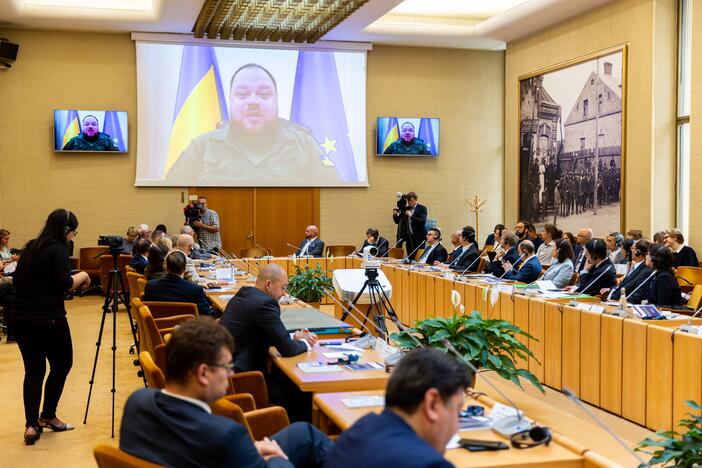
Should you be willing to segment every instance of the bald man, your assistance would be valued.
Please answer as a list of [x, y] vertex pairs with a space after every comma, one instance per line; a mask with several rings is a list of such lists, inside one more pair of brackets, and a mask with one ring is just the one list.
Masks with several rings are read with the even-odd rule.
[[256, 370], [264, 373], [271, 401], [286, 408], [292, 420], [307, 420], [311, 401], [300, 402], [305, 398], [295, 386], [274, 365], [270, 375], [267, 369], [269, 346], [275, 346], [282, 356], [287, 357], [298, 355], [306, 352], [317, 343], [317, 336], [306, 330], [289, 333], [280, 318], [281, 314], [279, 300], [287, 291], [288, 281], [286, 272], [277, 264], [269, 264], [260, 269], [254, 287], [242, 287], [236, 295], [228, 303], [220, 322], [233, 336], [235, 343], [233, 358], [235, 372], [240, 372]]
[[586, 251], [585, 246], [593, 237], [593, 232], [591, 228], [583, 228], [578, 231], [576, 239], [576, 246], [574, 246], [574, 250], [575, 262], [574, 261], [575, 272], [580, 272], [584, 268], [586, 261]]
[[319, 237], [319, 231], [318, 227], [314, 225], [309, 225], [305, 231], [305, 239], [300, 244], [297, 253], [298, 256], [307, 256], [320, 257], [324, 256], [324, 249], [325, 243]]

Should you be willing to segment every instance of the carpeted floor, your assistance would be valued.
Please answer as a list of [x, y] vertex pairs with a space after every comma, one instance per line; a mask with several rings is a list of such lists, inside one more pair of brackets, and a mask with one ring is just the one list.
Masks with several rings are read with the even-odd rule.
[[[131, 392], [143, 386], [132, 363], [136, 356], [128, 353], [132, 338], [128, 327], [126, 312], [122, 309], [117, 315], [115, 439], [110, 438], [111, 415], [112, 339], [112, 314], [107, 315], [87, 424], [83, 422], [102, 311], [102, 297], [91, 296], [67, 302], [74, 346], [74, 362], [58, 411], [59, 417], [76, 425], [76, 430], [64, 433], [46, 432], [33, 448], [24, 446], [22, 438], [24, 422], [22, 396], [23, 365], [16, 344], [1, 342], [0, 350], [0, 400], [4, 409], [0, 423], [0, 467], [49, 466], [53, 468], [95, 466], [91, 448], [102, 442], [117, 444], [122, 410], [125, 401]], [[635, 466], [634, 459], [588, 419], [585, 415], [559, 392], [548, 389], [544, 395], [527, 385], [524, 391], [492, 375], [492, 381], [517, 402], [525, 413], [539, 422], [555, 429], [564, 435], [626, 466]], [[650, 434], [646, 429], [600, 410], [594, 410], [623, 438], [632, 445]], [[479, 380], [477, 388], [500, 402], [500, 397]]]

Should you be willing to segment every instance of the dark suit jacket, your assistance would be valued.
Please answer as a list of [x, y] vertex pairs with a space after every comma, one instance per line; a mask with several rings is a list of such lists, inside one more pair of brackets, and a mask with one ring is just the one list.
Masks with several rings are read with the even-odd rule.
[[694, 250], [688, 246], [683, 246], [680, 252], [673, 252], [674, 260], [673, 266], [676, 268], [680, 266], [688, 266], [699, 267], [699, 263], [696, 254]]
[[[432, 250], [429, 255], [425, 261], [426, 264], [431, 265], [436, 261], [443, 263], [447, 260], [448, 254], [445, 248], [441, 244], [437, 244]], [[426, 246], [425, 246], [425, 249], [431, 248]]]
[[465, 271], [470, 265], [470, 272], [476, 272], [479, 266], [480, 261], [476, 260], [480, 253], [474, 243], [472, 243], [464, 248], [459, 254], [459, 258], [454, 262], [450, 265], [450, 269], [458, 271]]
[[414, 239], [418, 241], [415, 245], [418, 245], [426, 237], [427, 231], [425, 227], [426, 219], [427, 221], [428, 211], [426, 207], [418, 203], [415, 207], [412, 215], [410, 218], [410, 222], [412, 229]]
[[[321, 239], [317, 238], [310, 244], [307, 251], [307, 255], [315, 257], [320, 257], [324, 256], [324, 249], [325, 243]], [[306, 239], [303, 239], [299, 246], [297, 253], [299, 255], [307, 241]]]
[[659, 306], [677, 306], [682, 305], [681, 289], [673, 273], [669, 271], [660, 271], [657, 275], [649, 281], [652, 283], [649, 289], [647, 298], [649, 303]]
[[504, 279], [512, 280], [527, 283], [531, 283], [537, 279], [541, 273], [542, 267], [536, 256], [534, 255], [526, 261], [522, 260], [503, 276]]
[[500, 260], [494, 260], [490, 262], [490, 270], [494, 276], [501, 277], [505, 272], [505, 271], [502, 265], [502, 261], [509, 261], [513, 266], [519, 259], [519, 255], [516, 247], [511, 247]]
[[236, 295], [230, 300], [220, 321], [223, 326], [229, 330], [235, 340], [234, 364], [237, 371], [248, 371], [257, 370], [267, 375], [268, 350], [270, 346], [275, 346], [282, 356], [287, 357], [298, 355], [307, 351], [305, 342], [291, 339], [287, 330], [280, 317], [280, 306], [277, 300], [254, 287], [242, 287]]
[[614, 287], [610, 296], [610, 300], [615, 301], [620, 300], [621, 291], [622, 287], [626, 289], [627, 302], [635, 304], [639, 304], [643, 300], [647, 298], [649, 288], [653, 281], [653, 278], [649, 279], [646, 283], [639, 287], [650, 275], [652, 273], [652, 269], [644, 264], [640, 264], [636, 269], [623, 279], [619, 286]]
[[362, 254], [364, 248], [370, 245], [374, 246], [378, 248], [378, 252], [377, 257], [386, 257], [389, 250], [389, 244], [388, 240], [380, 236], [375, 244], [370, 244], [367, 239], [363, 243], [362, 247], [359, 251], [359, 254]]
[[144, 294], [144, 301], [186, 302], [196, 304], [200, 315], [205, 315], [214, 316], [214, 313], [206, 296], [202, 287], [187, 281], [179, 276], [171, 274], [167, 274], [166, 276], [149, 281], [146, 286]]
[[130, 454], [157, 464], [175, 468], [184, 467], [250, 467], [254, 468], [275, 467], [293, 467], [292, 463], [279, 457], [274, 457], [266, 461], [259, 455], [245, 427], [227, 418], [209, 414], [204, 409], [186, 401], [167, 395], [156, 389], [147, 388], [138, 390], [131, 395], [125, 405], [120, 432], [120, 448]]
[[453, 261], [458, 255], [460, 255], [463, 250], [463, 246], [460, 245], [454, 249], [451, 253], [449, 253], [447, 260], [449, 262]]
[[[586, 258], [585, 249], [583, 246], [577, 245], [575, 250], [574, 263], [574, 269], [576, 273], [580, 273], [580, 272], [584, 267], [586, 262]], [[582, 258], [580, 258], [581, 252], [582, 254]]]
[[[577, 285], [576, 292], [593, 296], [601, 294], [598, 292], [604, 288], [611, 288], [615, 285], [616, 277], [616, 272], [612, 263], [608, 258], [588, 272], [583, 272], [580, 276]], [[600, 277], [601, 274], [608, 268], [610, 269]]]
[[139, 273], [143, 275], [146, 268], [148, 264], [148, 259], [144, 257], [140, 254], [136, 254], [132, 259], [128, 265], [133, 268]]
[[349, 467], [378, 468], [449, 468], [454, 466], [424, 440], [420, 438], [404, 420], [390, 410], [386, 409], [380, 414], [369, 414], [360, 419], [351, 427], [342, 433], [326, 457], [324, 468]]

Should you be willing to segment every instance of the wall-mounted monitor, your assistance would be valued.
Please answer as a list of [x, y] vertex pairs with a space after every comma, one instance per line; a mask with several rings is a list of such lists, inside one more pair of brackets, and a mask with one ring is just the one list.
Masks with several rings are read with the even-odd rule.
[[127, 112], [106, 110], [54, 110], [54, 152], [107, 152], [126, 153], [128, 149], [128, 127]]
[[376, 154], [380, 156], [439, 156], [439, 118], [414, 117], [377, 117]]

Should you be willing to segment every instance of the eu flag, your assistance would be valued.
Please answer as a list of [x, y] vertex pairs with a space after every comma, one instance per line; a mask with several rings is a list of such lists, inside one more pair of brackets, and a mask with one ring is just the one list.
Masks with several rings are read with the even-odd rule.
[[418, 138], [422, 139], [425, 142], [427, 150], [429, 150], [432, 155], [438, 155], [438, 147], [435, 140], [434, 133], [432, 125], [432, 119], [428, 118], [421, 118], [419, 128]]
[[393, 143], [399, 139], [399, 127], [397, 118], [393, 117], [389, 118], [383, 118], [379, 119], [377, 132], [378, 146], [377, 144], [378, 153], [382, 153]]
[[290, 120], [309, 128], [320, 147], [320, 155], [324, 161], [332, 162], [343, 181], [358, 181], [357, 173], [351, 144], [348, 134], [348, 126], [333, 52], [317, 51], [299, 51], [292, 101]]
[[55, 142], [56, 150], [62, 150], [65, 145], [74, 137], [80, 135], [81, 131], [78, 113], [76, 110], [60, 110], [54, 112], [55, 114], [54, 130], [55, 134]]
[[174, 114], [174, 119], [171, 131], [166, 164], [163, 171], [164, 176], [193, 139], [200, 135], [216, 129], [218, 122], [228, 119], [225, 97], [220, 77], [216, 58], [213, 47], [201, 46], [184, 46], [183, 51]]
[[123, 137], [119, 119], [118, 112], [112, 111], [107, 111], [105, 114], [102, 132], [110, 137], [120, 152], [127, 152], [127, 143]]

